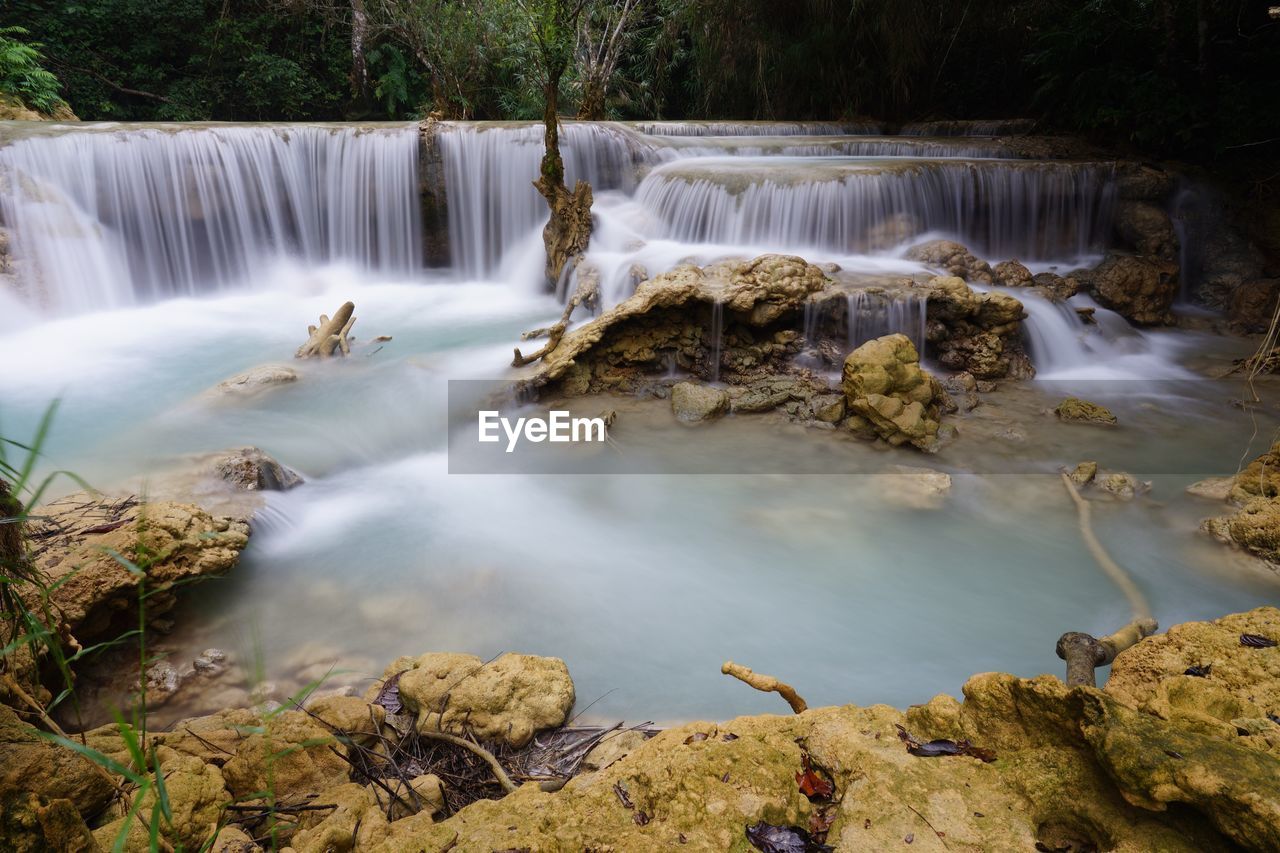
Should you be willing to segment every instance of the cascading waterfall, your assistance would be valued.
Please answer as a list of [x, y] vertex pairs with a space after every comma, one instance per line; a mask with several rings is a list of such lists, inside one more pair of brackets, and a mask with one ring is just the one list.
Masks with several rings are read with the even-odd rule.
[[656, 136], [762, 136], [868, 134], [880, 132], [880, 124], [873, 122], [860, 122], [838, 123], [827, 122], [713, 121], [643, 121], [625, 123], [643, 133]]
[[310, 262], [349, 261], [382, 273], [409, 274], [422, 265], [417, 179], [417, 125], [367, 127], [300, 125], [260, 127], [237, 126], [93, 127], [20, 139], [0, 149], [0, 180], [11, 190], [0, 196], [0, 212], [14, 234], [14, 254], [22, 258], [53, 309], [79, 311], [181, 295], [250, 281], [260, 260], [289, 254]]
[[1079, 257], [1097, 248], [1109, 231], [1114, 195], [1109, 165], [1000, 161], [854, 161], [775, 158], [726, 158], [678, 161], [655, 168], [639, 187], [636, 200], [665, 224], [664, 236], [688, 242], [743, 243], [800, 249], [808, 247], [845, 252], [877, 248], [877, 226], [908, 218], [917, 225], [917, 232], [940, 231], [989, 256], [1038, 259]]
[[876, 338], [895, 333], [905, 334], [922, 356], [925, 351], [926, 309], [928, 300], [918, 294], [904, 293], [888, 293], [860, 290], [847, 294], [847, 345], [850, 350]]

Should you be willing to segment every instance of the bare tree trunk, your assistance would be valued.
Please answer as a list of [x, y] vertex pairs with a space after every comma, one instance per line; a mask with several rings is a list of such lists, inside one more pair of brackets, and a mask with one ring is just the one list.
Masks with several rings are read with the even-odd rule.
[[352, 62], [350, 80], [354, 100], [362, 106], [368, 100], [368, 73], [365, 49], [369, 31], [369, 21], [363, 0], [350, 0], [351, 10], [351, 46]]
[[546, 254], [545, 276], [550, 290], [556, 288], [570, 262], [574, 262], [587, 249], [592, 228], [591, 209], [593, 194], [589, 184], [578, 180], [572, 192], [565, 187], [563, 163], [559, 147], [558, 120], [558, 91], [561, 74], [550, 74], [544, 86], [544, 136], [545, 150], [541, 163], [540, 178], [533, 184], [549, 205], [550, 217], [543, 231]]

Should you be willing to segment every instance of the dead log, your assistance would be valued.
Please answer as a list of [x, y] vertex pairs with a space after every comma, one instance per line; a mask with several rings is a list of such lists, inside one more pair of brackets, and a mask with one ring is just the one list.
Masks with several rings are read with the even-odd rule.
[[1153, 618], [1138, 619], [1112, 634], [1099, 639], [1082, 632], [1066, 632], [1059, 639], [1056, 646], [1057, 656], [1067, 663], [1066, 682], [1068, 686], [1085, 686], [1096, 687], [1095, 668], [1110, 664], [1118, 654], [1158, 630], [1158, 624]]
[[350, 353], [348, 335], [357, 318], [353, 316], [354, 304], [350, 300], [341, 306], [331, 319], [325, 315], [320, 316], [318, 325], [308, 325], [308, 340], [295, 353], [295, 358], [330, 357], [336, 352], [344, 356]]
[[[571, 316], [578, 306], [584, 305], [593, 310], [599, 305], [599, 272], [592, 266], [586, 266], [579, 271], [576, 288], [566, 304], [561, 319], [551, 327], [530, 331], [522, 335], [522, 339], [528, 340], [544, 336], [548, 338], [547, 344], [528, 356], [523, 356], [519, 348], [515, 348], [512, 366], [521, 367], [543, 358], [558, 346], [566, 331]], [[575, 260], [575, 265], [583, 260], [579, 255]]]
[[727, 660], [722, 666], [722, 673], [732, 676], [754, 688], [763, 692], [776, 692], [788, 703], [794, 713], [799, 714], [807, 710], [808, 706], [804, 699], [800, 697], [792, 687], [774, 677], [753, 672], [750, 668], [735, 663]]

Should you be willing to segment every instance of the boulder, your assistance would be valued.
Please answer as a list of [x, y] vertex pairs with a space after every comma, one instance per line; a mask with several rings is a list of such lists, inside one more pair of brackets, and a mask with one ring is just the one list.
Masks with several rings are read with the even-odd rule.
[[419, 731], [438, 731], [455, 734], [470, 733], [481, 739], [502, 741], [516, 748], [527, 744], [538, 731], [559, 727], [565, 723], [575, 701], [574, 686], [564, 662], [557, 658], [507, 653], [488, 663], [470, 655], [431, 653], [411, 660], [411, 668], [402, 674], [399, 681], [399, 695], [406, 709], [417, 716]]
[[279, 800], [301, 798], [331, 789], [350, 781], [349, 766], [345, 759], [332, 749], [344, 750], [330, 729], [304, 712], [289, 710], [256, 719], [254, 725], [241, 729], [231, 757], [224, 756], [222, 771], [228, 789], [235, 798], [247, 798], [270, 789]]
[[673, 413], [678, 420], [687, 423], [694, 423], [717, 418], [728, 412], [730, 404], [729, 395], [723, 390], [691, 382], [680, 382], [671, 388], [671, 404]]
[[1204, 522], [1203, 529], [1222, 541], [1236, 546], [1276, 566], [1280, 566], [1280, 500], [1273, 498], [1256, 498], [1247, 502], [1235, 515], [1209, 519]]
[[1033, 285], [1049, 300], [1055, 302], [1063, 302], [1080, 292], [1085, 286], [1081, 279], [1074, 274], [1064, 277], [1052, 272], [1037, 273], [1033, 278]]
[[1093, 295], [1100, 303], [1139, 325], [1167, 325], [1174, 321], [1170, 308], [1180, 291], [1177, 263], [1154, 258], [1113, 253], [1089, 273], [1089, 282]]
[[937, 450], [941, 417], [940, 405], [944, 392], [936, 380], [920, 368], [918, 352], [906, 335], [894, 334], [870, 341], [848, 354], [843, 367], [843, 387], [849, 411], [867, 422], [879, 437], [894, 445], [909, 444], [928, 453]]
[[147, 580], [147, 616], [153, 620], [165, 616], [177, 603], [177, 589], [199, 579], [222, 575], [234, 567], [249, 538], [249, 526], [243, 519], [211, 515], [195, 505], [160, 501], [141, 504], [135, 497], [109, 499], [76, 492], [32, 510], [28, 533], [33, 561], [54, 586], [49, 601], [62, 618], [66, 629], [82, 642], [103, 637], [124, 618], [136, 610], [138, 576], [122, 567], [111, 552], [137, 561]]
[[933, 278], [927, 286], [927, 341], [937, 352], [939, 362], [949, 369], [966, 372], [981, 381], [1007, 377], [1028, 378], [1035, 374], [1021, 346], [1020, 322], [1026, 316], [1021, 301], [1000, 292], [977, 293], [956, 276]]
[[1166, 261], [1174, 261], [1178, 258], [1179, 244], [1172, 221], [1163, 206], [1144, 201], [1132, 200], [1121, 200], [1116, 207], [1114, 225], [1117, 234], [1126, 246], [1140, 255]]
[[1098, 463], [1093, 461], [1085, 461], [1078, 464], [1068, 476], [1077, 487], [1084, 487], [1092, 483], [1097, 475], [1099, 470]]
[[101, 850], [84, 820], [71, 802], [66, 799], [48, 799], [30, 791], [11, 793], [0, 797], [0, 849], [14, 853], [45, 853], [50, 850], [62, 853], [97, 853]]
[[[156, 756], [164, 776], [164, 784], [172, 819], [161, 823], [160, 834], [175, 850], [200, 850], [204, 842], [213, 837], [223, 814], [223, 807], [232, 800], [219, 769], [196, 758], [180, 754], [160, 746]], [[139, 816], [131, 822], [127, 849], [148, 850], [148, 820], [156, 803], [156, 791], [153, 787], [140, 801]], [[109, 850], [126, 822], [126, 817], [119, 817], [94, 830], [94, 835], [102, 849]]]
[[1163, 205], [1173, 193], [1177, 179], [1176, 176], [1164, 170], [1142, 163], [1131, 161], [1123, 161], [1117, 164], [1115, 179], [1118, 197], [1123, 201], [1140, 201]]
[[1058, 419], [1064, 422], [1109, 425], [1114, 425], [1118, 422], [1116, 417], [1110, 410], [1105, 407], [1080, 398], [1068, 397], [1053, 410]]
[[1233, 328], [1245, 333], [1258, 333], [1268, 331], [1280, 300], [1280, 279], [1254, 279], [1242, 283], [1231, 293], [1228, 308], [1228, 318]]
[[1017, 260], [1009, 260], [997, 264], [992, 271], [993, 280], [995, 284], [1008, 287], [1018, 287], [1031, 286], [1034, 282], [1033, 276], [1028, 268]]
[[942, 506], [952, 487], [952, 479], [949, 474], [927, 468], [897, 465], [885, 472], [874, 475], [877, 495], [886, 502], [907, 509], [936, 509]]
[[906, 253], [906, 258], [943, 270], [949, 275], [958, 277], [966, 281], [977, 281], [989, 284], [993, 282], [993, 275], [990, 265], [974, 256], [965, 246], [950, 240], [934, 240], [910, 248]]
[[[48, 808], [52, 802], [66, 801], [81, 815], [92, 817], [102, 810], [114, 795], [114, 787], [110, 779], [87, 759], [74, 752], [57, 746], [41, 738], [8, 707], [0, 704], [0, 802], [14, 802], [13, 798], [21, 794], [23, 808]], [[36, 795], [40, 801], [34, 806], [24, 798], [28, 794]]]
[[1185, 490], [1188, 494], [1208, 500], [1223, 502], [1227, 501], [1230, 497], [1234, 483], [1234, 477], [1210, 477], [1187, 486]]
[[235, 488], [247, 491], [286, 491], [304, 482], [301, 476], [256, 447], [245, 447], [226, 451], [215, 456], [212, 461], [213, 472], [222, 480]]
[[1146, 481], [1141, 481], [1131, 474], [1124, 472], [1110, 472], [1103, 476], [1096, 479], [1095, 484], [1103, 491], [1120, 500], [1131, 500], [1139, 495], [1150, 491], [1152, 484]]
[[356, 851], [371, 850], [385, 840], [389, 826], [384, 809], [378, 800], [375, 788], [353, 784], [345, 784], [325, 792], [325, 801], [336, 806], [332, 811], [321, 812], [319, 817], [303, 821], [302, 827], [290, 840], [290, 847], [297, 853], [329, 853], [333, 851]]

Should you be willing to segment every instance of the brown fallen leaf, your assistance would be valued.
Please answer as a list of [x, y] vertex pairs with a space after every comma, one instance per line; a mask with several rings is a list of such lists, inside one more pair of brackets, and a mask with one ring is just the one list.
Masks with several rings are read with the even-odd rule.
[[822, 776], [813, 768], [808, 752], [801, 752], [802, 772], [796, 774], [796, 780], [802, 794], [812, 801], [829, 801], [834, 793], [834, 786], [832, 782]]

